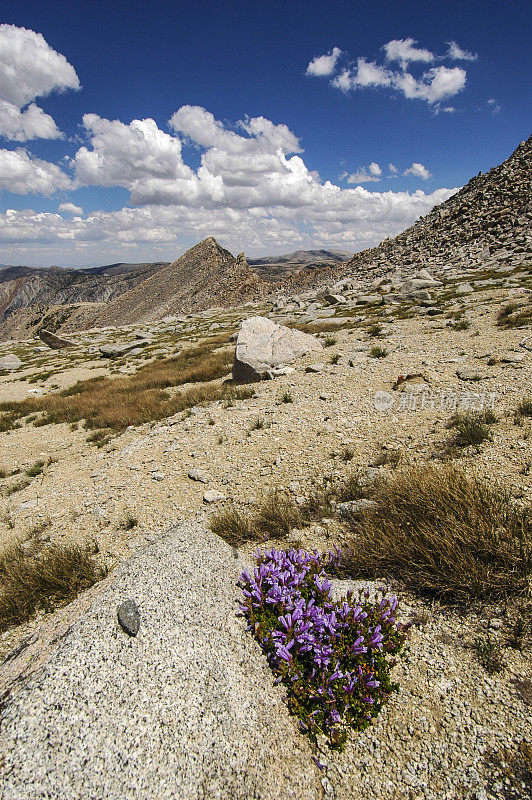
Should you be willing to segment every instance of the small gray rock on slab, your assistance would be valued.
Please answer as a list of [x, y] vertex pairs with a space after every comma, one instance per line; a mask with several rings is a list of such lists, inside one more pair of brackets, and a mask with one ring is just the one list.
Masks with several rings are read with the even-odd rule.
[[131, 599], [127, 599], [118, 606], [117, 613], [118, 620], [123, 629], [131, 636], [136, 636], [140, 627], [140, 613], [135, 601]]

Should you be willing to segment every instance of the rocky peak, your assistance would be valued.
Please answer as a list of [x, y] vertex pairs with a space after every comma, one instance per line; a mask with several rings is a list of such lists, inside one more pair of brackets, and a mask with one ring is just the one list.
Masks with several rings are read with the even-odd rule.
[[191, 248], [172, 263], [175, 264], [181, 261], [181, 259], [185, 257], [201, 259], [207, 258], [222, 261], [227, 261], [235, 259], [229, 251], [221, 247], [214, 237], [211, 236], [206, 238]]

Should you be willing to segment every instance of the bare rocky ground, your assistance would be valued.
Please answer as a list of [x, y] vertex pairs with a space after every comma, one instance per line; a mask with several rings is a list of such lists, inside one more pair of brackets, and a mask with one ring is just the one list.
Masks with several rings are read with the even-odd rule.
[[[257, 304], [231, 310], [218, 310], [147, 325], [86, 331], [74, 337], [77, 347], [53, 352], [37, 340], [2, 343], [0, 357], [11, 352], [23, 362], [17, 370], [0, 374], [0, 402], [63, 389], [91, 376], [131, 373], [148, 360], [170, 354], [211, 334], [236, 331], [241, 318], [265, 313], [282, 322], [327, 324], [329, 330], [317, 334], [325, 347], [293, 363], [293, 373], [255, 384], [256, 397], [228, 405], [218, 402], [123, 432], [100, 449], [87, 442], [87, 431], [64, 424], [35, 427], [31, 422], [0, 434], [0, 468], [8, 476], [0, 481], [0, 541], [32, 540], [36, 535], [51, 542], [96, 540], [102, 560], [112, 567], [161, 536], [172, 525], [230, 502], [248, 509], [271, 487], [283, 488], [297, 498], [309, 491], [312, 481], [371, 469], [390, 452], [399, 453], [403, 464], [443, 459], [450, 432], [446, 426], [454, 410], [490, 405], [498, 416], [490, 440], [475, 448], [460, 449], [454, 457], [464, 468], [510, 488], [517, 504], [529, 504], [532, 499], [532, 438], [530, 417], [515, 423], [516, 406], [532, 389], [532, 333], [530, 325], [504, 328], [496, 325], [498, 310], [511, 300], [529, 302], [532, 280], [526, 265], [451, 276], [441, 285], [412, 289], [418, 296], [390, 292], [395, 287], [375, 287], [369, 298], [349, 285], [331, 290], [328, 297], [297, 297], [272, 305]], [[417, 622], [410, 637], [408, 657], [395, 669], [402, 690], [368, 731], [352, 735], [344, 753], [317, 752], [324, 795], [339, 798], [525, 798], [530, 796], [530, 706], [532, 696], [530, 656], [505, 646], [506, 609], [477, 608], [465, 616], [402, 594], [404, 615]], [[8, 659], [3, 668], [5, 686], [14, 683], [11, 652], [55, 619], [66, 620], [64, 609], [50, 619], [40, 618], [2, 635], [0, 654]], [[341, 540], [339, 525], [332, 518], [290, 536], [304, 547], [329, 548]], [[487, 632], [503, 646], [505, 669], [489, 676], [475, 656], [473, 640]], [[98, 351], [101, 344], [130, 342], [137, 336], [145, 344], [120, 358], [102, 359]], [[42, 473], [14, 492], [27, 468], [39, 460], [46, 462]], [[206, 504], [205, 491], [217, 490], [224, 499]], [[399, 376], [420, 375], [394, 390]], [[254, 545], [242, 547], [243, 558], [251, 560]], [[388, 351], [382, 358], [370, 354], [375, 346]], [[374, 323], [383, 326], [377, 336], [368, 332]], [[188, 477], [195, 467], [205, 482]]]

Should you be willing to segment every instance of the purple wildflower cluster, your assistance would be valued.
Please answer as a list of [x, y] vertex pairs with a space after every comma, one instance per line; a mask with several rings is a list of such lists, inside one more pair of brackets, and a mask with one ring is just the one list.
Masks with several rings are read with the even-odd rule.
[[338, 555], [291, 549], [287, 551], [275, 550], [257, 554], [257, 565], [252, 574], [243, 571], [240, 581], [244, 597], [241, 608], [249, 623], [248, 629], [252, 631], [266, 652], [277, 682], [283, 682], [288, 688], [287, 702], [291, 712], [299, 717], [301, 729], [313, 738], [320, 733], [327, 734], [332, 746], [341, 747], [345, 741], [348, 728], [363, 729], [379, 711], [391, 692], [398, 688], [390, 679], [390, 671], [395, 662], [393, 658], [402, 648], [405, 636], [395, 617], [397, 600], [383, 595], [378, 602], [370, 602], [367, 588], [355, 599], [351, 591], [338, 602], [331, 599], [332, 585], [325, 572], [334, 566]]

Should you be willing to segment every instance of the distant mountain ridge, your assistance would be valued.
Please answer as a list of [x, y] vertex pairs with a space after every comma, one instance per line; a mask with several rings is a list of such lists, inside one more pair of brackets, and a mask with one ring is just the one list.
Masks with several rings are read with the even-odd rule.
[[208, 237], [185, 253], [172, 263], [159, 269], [151, 276], [107, 304], [97, 318], [95, 324], [118, 325], [140, 321], [144, 322], [156, 320], [166, 315], [206, 309], [210, 306], [229, 306], [246, 300], [260, 298], [266, 291], [267, 287], [250, 267], [243, 253], [235, 257], [219, 245], [213, 237]]
[[[145, 279], [162, 267], [160, 263], [133, 265], [114, 265], [107, 267], [84, 270], [61, 269], [57, 267], [41, 268], [18, 266], [7, 266], [0, 271], [0, 321], [5, 320], [18, 310], [34, 305], [45, 306], [78, 303], [104, 303], [110, 301], [136, 284]], [[125, 266], [136, 267], [133, 269], [120, 269]]]
[[69, 331], [97, 327], [153, 321], [166, 315], [203, 310], [214, 305], [229, 306], [265, 296], [272, 288], [248, 265], [243, 252], [236, 257], [219, 245], [214, 238], [208, 237], [173, 262], [133, 265], [117, 264], [89, 270], [54, 270], [50, 273], [45, 269], [15, 268], [4, 283], [0, 272], [0, 311], [5, 315], [0, 327], [0, 338], [31, 336], [43, 325], [55, 331]]
[[309, 250], [300, 250], [302, 249], [286, 254], [253, 258], [248, 257], [248, 263], [252, 266], [263, 266], [273, 264], [292, 264], [296, 265], [325, 264], [348, 261], [352, 258], [352, 252], [341, 250], [313, 249]]
[[[234, 283], [237, 278], [242, 280], [242, 289], [246, 291], [253, 285], [268, 281], [270, 285], [279, 283], [286, 274], [304, 268], [339, 263], [351, 255], [342, 251], [322, 250], [298, 251], [280, 256], [267, 257], [246, 261], [243, 254], [236, 259], [210, 237], [203, 242], [205, 252], [197, 245], [173, 262], [118, 263], [86, 268], [34, 267], [5, 265], [0, 271], [0, 332], [15, 331], [15, 319], [6, 325], [8, 318], [24, 309], [35, 307], [34, 319], [49, 306], [83, 304], [111, 304], [110, 309], [101, 309], [106, 320], [115, 312], [120, 319], [132, 316], [126, 311], [128, 303], [144, 317], [150, 313], [147, 304], [154, 303], [154, 311], [169, 304], [184, 310], [205, 306], [209, 299], [217, 296], [217, 287], [232, 285], [228, 296], [238, 295]], [[188, 253], [201, 261], [204, 255], [213, 259], [211, 275], [203, 262], [200, 271], [176, 269]], [[220, 275], [217, 269], [223, 263], [229, 274], [233, 268], [233, 275]], [[144, 283], [158, 274], [159, 278], [149, 283]], [[143, 285], [138, 294], [134, 292], [136, 287]], [[82, 324], [82, 320], [76, 315], [77, 324]], [[91, 307], [90, 314], [95, 315], [96, 309]], [[201, 287], [196, 284], [199, 273]], [[125, 300], [117, 302], [123, 294]], [[155, 288], [158, 283], [163, 290]], [[243, 270], [244, 261], [248, 267]], [[253, 277], [256, 273], [258, 282]]]

